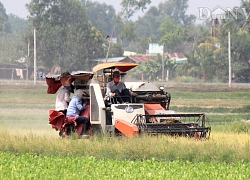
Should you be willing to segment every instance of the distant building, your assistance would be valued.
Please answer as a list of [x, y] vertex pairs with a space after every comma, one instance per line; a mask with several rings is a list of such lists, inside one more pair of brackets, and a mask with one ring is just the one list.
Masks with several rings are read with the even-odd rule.
[[113, 38], [108, 40], [112, 42], [110, 43], [116, 44], [117, 42], [117, 38]]
[[[18, 63], [20, 64], [13, 64], [0, 62], [0, 79], [7, 79], [16, 80], [23, 79], [27, 78], [27, 68], [24, 64]], [[28, 69], [28, 76], [29, 78], [32, 72], [34, 68], [30, 67]]]
[[187, 62], [188, 58], [186, 57], [181, 53], [169, 53], [168, 56], [170, 60], [175, 61], [176, 64], [181, 64], [185, 62]]
[[156, 43], [150, 43], [149, 46], [148, 54], [162, 54], [163, 52], [163, 46]]
[[123, 56], [127, 56], [136, 55], [137, 53], [129, 51], [124, 51], [124, 52]]

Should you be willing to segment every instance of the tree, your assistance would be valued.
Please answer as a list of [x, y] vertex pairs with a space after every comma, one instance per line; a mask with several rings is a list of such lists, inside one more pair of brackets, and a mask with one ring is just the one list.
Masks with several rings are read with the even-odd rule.
[[246, 15], [247, 13], [248, 16], [250, 12], [250, 1], [248, 0], [249, 1], [245, 0], [241, 0], [241, 8], [244, 8], [246, 12], [245, 11], [246, 14], [245, 14], [241, 16], [242, 17], [236, 20], [240, 23], [240, 25], [241, 29], [247, 31], [249, 34], [250, 32], [250, 17], [246, 18]]
[[10, 23], [11, 27], [11, 32], [14, 34], [16, 34], [20, 36], [20, 35], [24, 34], [27, 30], [30, 24], [28, 20], [23, 19], [15, 15], [11, 14], [8, 17], [8, 22]]
[[137, 38], [136, 34], [134, 33], [135, 29], [135, 25], [134, 23], [130, 21], [131, 22], [123, 23], [122, 27], [122, 31], [121, 32], [120, 37], [122, 40], [127, 39], [125, 40], [131, 41]]
[[118, 28], [120, 28], [121, 32], [120, 36], [122, 41], [123, 46], [129, 46], [130, 43], [136, 41], [137, 37], [137, 36], [135, 33], [135, 27], [134, 22], [129, 19], [137, 12], [141, 10], [144, 11], [147, 7], [145, 6], [151, 3], [151, 0], [132, 0], [134, 1], [128, 0], [122, 0], [121, 4], [122, 8], [122, 11], [118, 13], [119, 19], [121, 19]]
[[209, 31], [202, 26], [200, 25], [190, 25], [186, 27], [186, 32], [185, 41], [188, 43], [192, 43], [192, 45], [191, 50], [194, 51], [196, 49], [197, 45], [198, 45], [206, 40], [206, 39], [209, 35]]
[[159, 12], [157, 8], [153, 6], [147, 11], [143, 17], [139, 17], [137, 21], [135, 23], [136, 28], [135, 29], [135, 33], [136, 33], [138, 37], [152, 37], [152, 36], [156, 37], [157, 41], [160, 40], [161, 36], [161, 34], [158, 30], [162, 22], [162, 18], [159, 16]]
[[112, 31], [112, 27], [114, 27], [116, 18], [116, 12], [113, 6], [112, 5], [108, 5], [105, 3], [100, 4], [102, 3], [88, 1], [82, 0], [82, 3], [85, 4], [86, 8], [87, 16], [88, 18], [91, 22], [93, 26], [94, 26], [101, 31], [104, 35], [105, 36], [110, 35], [110, 34]]
[[[220, 37], [219, 35], [220, 44], [224, 51], [222, 52], [224, 56], [224, 62], [228, 62], [228, 36], [228, 32], [230, 32], [231, 36], [231, 54], [232, 60], [231, 64], [232, 66], [232, 70], [234, 77], [235, 81], [242, 82], [249, 82], [250, 80], [249, 75], [250, 77], [250, 64], [249, 60], [250, 58], [250, 54], [248, 49], [250, 36], [248, 28], [243, 28], [243, 26], [239, 26], [239, 20], [237, 19], [229, 19], [228, 21], [224, 21], [221, 26], [220, 29]], [[227, 64], [224, 68], [225, 70], [225, 67], [228, 73], [228, 63]]]
[[127, 49], [131, 51], [136, 52], [140, 54], [145, 54], [147, 49], [148, 49], [149, 45], [149, 43], [151, 43], [156, 42], [156, 38], [154, 37], [149, 37], [143, 36], [141, 37], [137, 37], [136, 41], [135, 41], [128, 46]]
[[[219, 39], [215, 37], [210, 37], [212, 36], [208, 37], [206, 41], [202, 43], [200, 43], [196, 50], [198, 54], [199, 66], [199, 68], [202, 73], [202, 75], [205, 80], [209, 80], [211, 81], [217, 74], [217, 70], [219, 70], [220, 65], [220, 61], [216, 61], [217, 57], [217, 54], [220, 54], [222, 50], [222, 49], [217, 47], [216, 45], [219, 41]], [[224, 62], [226, 61], [221, 61]]]
[[160, 28], [159, 30], [163, 35], [160, 41], [159, 42], [160, 44], [164, 44], [166, 50], [167, 49], [169, 51], [174, 50], [177, 46], [177, 45], [181, 43], [184, 38], [185, 34], [185, 30], [181, 25], [177, 24], [168, 16], [166, 16], [162, 23]]
[[[196, 16], [192, 15], [186, 15], [186, 11], [188, 7], [188, 0], [179, 0], [177, 1], [169, 0], [162, 3], [160, 3], [158, 7], [150, 7], [150, 8], [143, 17], [139, 17], [137, 21], [135, 22], [136, 26], [135, 33], [136, 31], [137, 38], [136, 40], [143, 37], [143, 36], [148, 37], [148, 41], [154, 37], [155, 41], [155, 42], [160, 41], [164, 33], [161, 33], [161, 30], [160, 30], [163, 19], [167, 16], [173, 21], [173, 24], [178, 25], [181, 27], [185, 27], [188, 29], [193, 26], [194, 21]], [[180, 43], [178, 43], [179, 48], [177, 48], [181, 51], [184, 51], [185, 47], [190, 47], [190, 45], [185, 46], [185, 42], [183, 41]], [[195, 40], [195, 34], [192, 38], [194, 38], [192, 41], [194, 41], [193, 47], [194, 49], [198, 36]], [[170, 31], [174, 31], [173, 29], [169, 28], [167, 29]], [[189, 48], [190, 51], [193, 48]], [[188, 41], [187, 37], [185, 40]]]
[[27, 6], [30, 13], [29, 19], [37, 29], [37, 51], [38, 63], [50, 69], [53, 65], [58, 65], [65, 69], [73, 70], [81, 68], [87, 69], [91, 69], [89, 61], [92, 59], [104, 56], [103, 47], [104, 38], [101, 32], [94, 27], [88, 20], [85, 7], [82, 3], [77, 0], [32, 0]]
[[121, 13], [123, 17], [125, 20], [129, 20], [134, 14], [140, 10], [144, 11], [146, 9], [146, 5], [150, 4], [151, 2], [151, 0], [122, 0], [121, 4], [122, 8], [122, 12]]
[[11, 33], [11, 27], [9, 23], [8, 22], [8, 14], [7, 16], [6, 11], [2, 3], [0, 1], [0, 29], [2, 32]]
[[196, 18], [194, 15], [186, 15], [186, 12], [188, 8], [188, 1], [190, 0], [167, 0], [167, 1], [160, 3], [158, 7], [159, 7], [159, 10], [162, 16], [166, 16], [167, 15], [173, 19], [177, 24], [182, 24], [180, 25], [186, 26], [194, 23], [194, 22]]
[[[108, 57], [122, 57], [124, 53], [124, 51], [121, 45], [117, 43], [111, 43], [111, 44]], [[109, 46], [106, 46], [105, 49], [105, 54], [108, 50], [108, 49], [107, 47]]]
[[21, 49], [19, 47], [21, 43], [21, 39], [19, 34], [18, 36], [17, 34], [12, 32], [11, 28], [15, 23], [12, 22], [12, 17], [10, 14], [10, 18], [6, 13], [6, 11], [2, 3], [0, 1], [0, 44], [1, 42], [0, 49], [0, 61], [5, 62], [12, 63], [16, 63], [16, 60], [22, 57]]
[[131, 71], [131, 74], [138, 79], [142, 79], [140, 80], [143, 81], [147, 80], [148, 81], [156, 80], [160, 79], [158, 78], [161, 71], [161, 62], [159, 54], [156, 59], [153, 58], [147, 62], [143, 63], [142, 63]]

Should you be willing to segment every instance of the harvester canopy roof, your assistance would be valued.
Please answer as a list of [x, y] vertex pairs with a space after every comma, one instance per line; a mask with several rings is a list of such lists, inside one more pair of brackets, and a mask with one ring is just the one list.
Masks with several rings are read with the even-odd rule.
[[114, 63], [103, 63], [96, 65], [93, 69], [93, 71], [94, 73], [101, 70], [108, 69], [115, 69], [115, 68], [122, 72], [125, 72], [139, 65], [137, 64], [126, 62], [116, 62]]
[[93, 78], [93, 74], [92, 72], [84, 71], [75, 71], [70, 74], [65, 76], [59, 75], [47, 75], [46, 78], [46, 82], [48, 86], [47, 93], [50, 94], [55, 94], [60, 87], [63, 86], [70, 86], [72, 82], [76, 80], [77, 79], [84, 81], [88, 81]]

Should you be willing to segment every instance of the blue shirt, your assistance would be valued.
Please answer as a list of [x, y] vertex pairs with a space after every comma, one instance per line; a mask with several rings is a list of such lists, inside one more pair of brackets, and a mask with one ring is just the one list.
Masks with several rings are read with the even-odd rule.
[[87, 107], [86, 106], [86, 105], [84, 100], [79, 98], [75, 96], [71, 99], [71, 100], [68, 107], [67, 111], [67, 115], [65, 116], [70, 117], [74, 117], [81, 114], [80, 113], [80, 112]]

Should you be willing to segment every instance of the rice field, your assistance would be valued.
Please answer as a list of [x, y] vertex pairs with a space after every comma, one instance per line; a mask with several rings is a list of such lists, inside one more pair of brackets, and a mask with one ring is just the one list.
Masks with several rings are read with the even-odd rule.
[[55, 96], [46, 94], [46, 86], [45, 82], [39, 82], [37, 86], [32, 85], [32, 83], [18, 82], [13, 83], [4, 81], [0, 83], [0, 164], [0, 179], [85, 179], [83, 178], [93, 179], [204, 179], [205, 176], [208, 179], [249, 179], [250, 151], [250, 124], [243, 122], [250, 119], [249, 103], [250, 93], [248, 89], [241, 89], [238, 91], [229, 91], [203, 92], [171, 90], [172, 99], [171, 108], [177, 111], [186, 112], [205, 112], [209, 118], [212, 130], [209, 140], [203, 141], [180, 137], [156, 136], [158, 137], [144, 136], [132, 139], [128, 139], [124, 137], [114, 138], [103, 136], [94, 136], [89, 139], [78, 139], [73, 136], [68, 139], [60, 139], [57, 132], [48, 125], [48, 110], [54, 108]]

